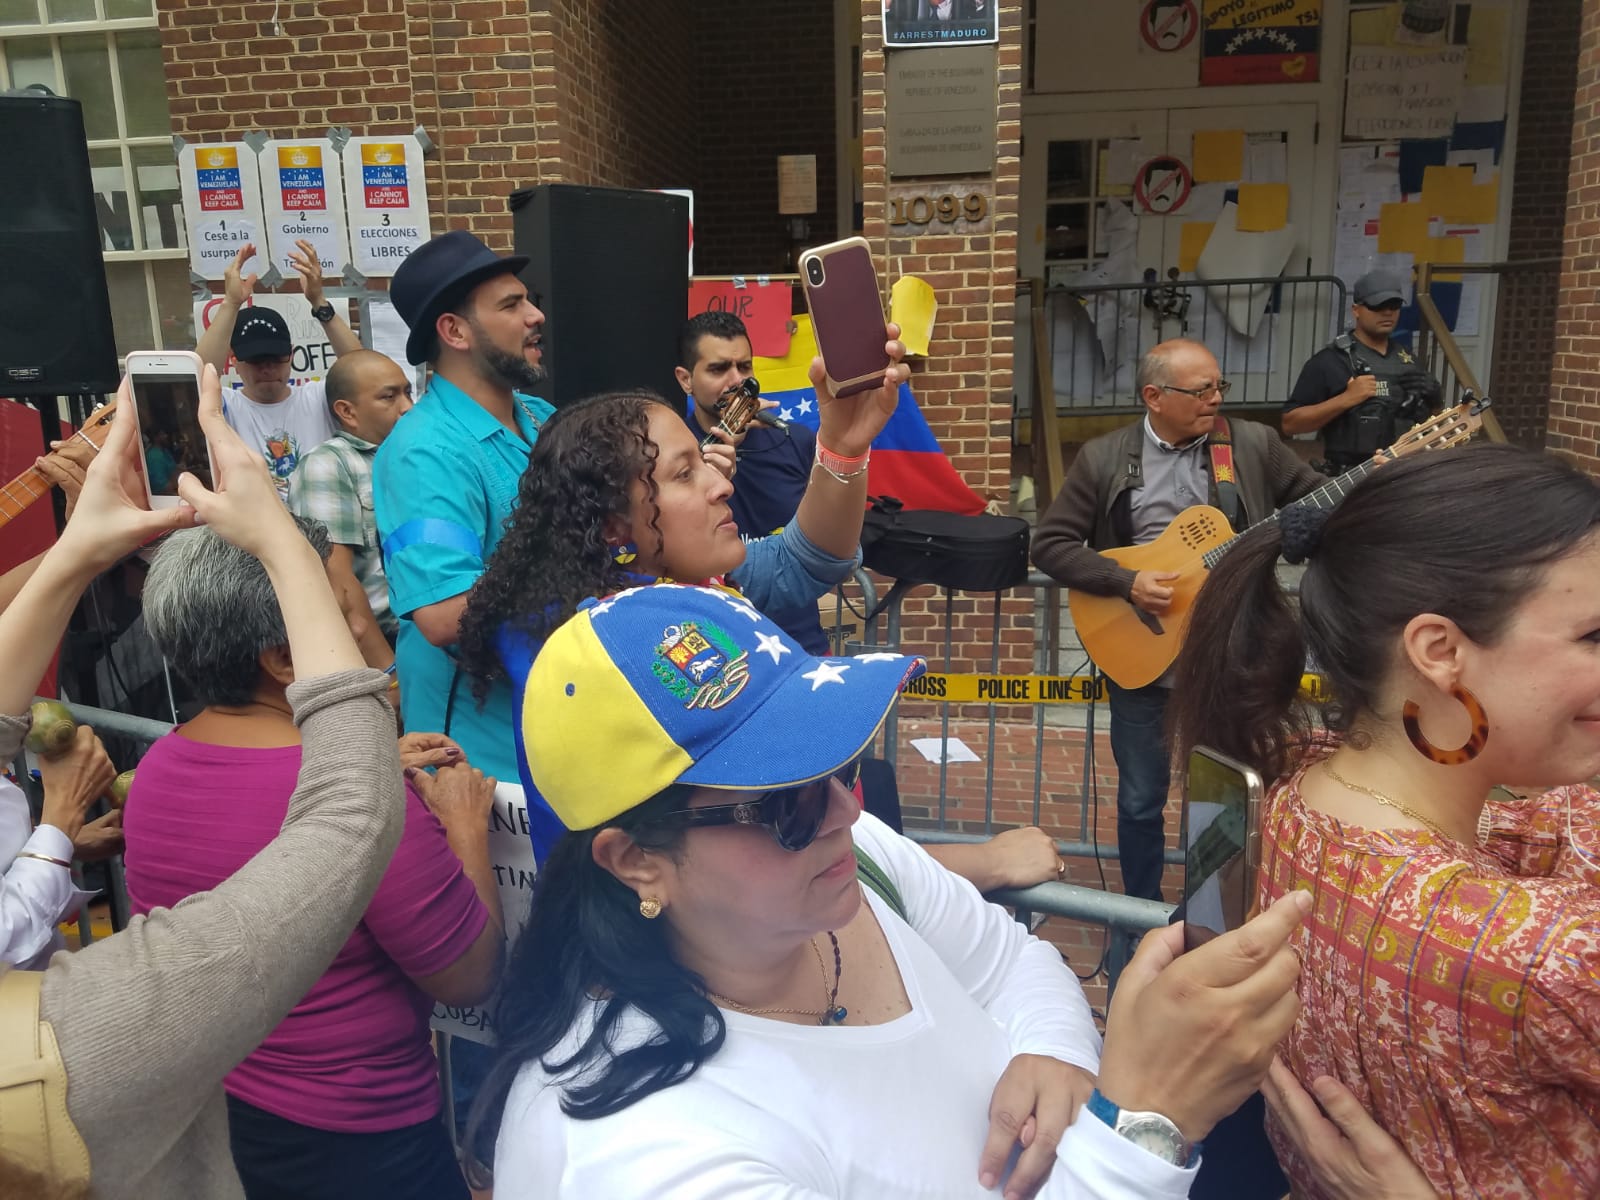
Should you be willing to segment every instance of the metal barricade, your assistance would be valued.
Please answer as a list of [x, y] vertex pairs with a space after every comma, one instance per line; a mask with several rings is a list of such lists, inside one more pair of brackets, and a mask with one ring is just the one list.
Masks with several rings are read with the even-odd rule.
[[[1149, 280], [1139, 283], [1094, 282], [1047, 288], [1038, 280], [1024, 281], [1018, 292], [1018, 333], [1030, 346], [1019, 358], [1017, 416], [1022, 419], [1037, 413], [1043, 388], [1053, 391], [1054, 411], [1064, 416], [1105, 415], [1143, 411], [1135, 380], [1142, 354], [1162, 341], [1183, 336], [1206, 344], [1216, 357], [1223, 376], [1235, 384], [1227, 400], [1230, 409], [1279, 409], [1287, 397], [1302, 365], [1340, 331], [1349, 311], [1345, 284], [1332, 274], [1285, 277], [1246, 277], [1212, 280]], [[1044, 321], [1031, 319], [1042, 306]], [[1024, 369], [1030, 355], [1035, 369]]]
[[[1064, 705], [1082, 713], [1082, 788], [1077, 800], [1076, 837], [1055, 838], [1056, 850], [1063, 858], [1115, 862], [1116, 847], [1099, 842], [1092, 817], [1100, 808], [1096, 719], [1107, 692], [1076, 639], [1063, 624], [1063, 587], [1035, 571], [1018, 591], [1031, 597], [1034, 614], [1032, 677], [1001, 674], [1002, 593], [995, 593], [989, 648], [990, 678], [1001, 683], [1029, 678], [1041, 685], [1019, 699], [1020, 689], [992, 700], [945, 699], [909, 693], [891, 712], [882, 732], [880, 755], [893, 764], [899, 760], [903, 703], [937, 704], [940, 748], [949, 747], [955, 708], [987, 704], [982, 723], [985, 738], [981, 816], [960, 822], [982, 829], [963, 829], [954, 817], [948, 757], [941, 752], [935, 789], [929, 794], [901, 798], [930, 812], [927, 819], [908, 818], [906, 835], [924, 844], [986, 841], [996, 829], [996, 774], [1001, 758], [997, 734], [1004, 725], [1032, 730], [1032, 770], [1026, 810], [1032, 825], [1062, 824], [1045, 820], [1046, 743], [1063, 743], [1061, 724], [1078, 729], [1076, 721], [1052, 722], [1048, 714]], [[989, 898], [1013, 908], [1026, 924], [1036, 916], [1061, 918], [1104, 927], [1109, 932], [1101, 963], [1112, 986], [1138, 934], [1169, 922], [1174, 906], [1092, 887], [1053, 882], [1014, 892], [997, 892]], [[867, 626], [860, 641], [845, 649], [902, 648], [905, 636], [900, 597]], [[951, 673], [955, 647], [955, 595], [947, 589], [932, 589], [943, 594], [943, 659], [930, 655], [931, 679], [971, 681], [969, 676]], [[869, 574], [859, 570], [855, 581], [867, 613], [876, 609], [876, 588]], [[1032, 703], [1032, 720], [1001, 722], [1000, 710]], [[1167, 849], [1165, 862], [1181, 864], [1181, 851]], [[904, 779], [912, 772], [899, 768], [896, 775]]]

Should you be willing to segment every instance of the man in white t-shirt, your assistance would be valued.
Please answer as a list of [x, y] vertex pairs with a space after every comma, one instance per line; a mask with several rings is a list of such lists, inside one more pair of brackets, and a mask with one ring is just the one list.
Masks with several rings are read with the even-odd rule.
[[[243, 385], [223, 392], [224, 414], [230, 426], [264, 457], [282, 495], [287, 493], [288, 482], [302, 456], [338, 431], [326, 403], [324, 387], [319, 380], [291, 386], [293, 342], [286, 322], [276, 310], [248, 305], [256, 285], [257, 275], [241, 276], [241, 267], [256, 251], [252, 243], [242, 247], [224, 274], [224, 295], [196, 349], [202, 359], [224, 372], [230, 349]], [[289, 259], [302, 278], [304, 294], [312, 306], [312, 315], [324, 325], [336, 356], [361, 348], [359, 339], [324, 296], [319, 262], [314, 247], [302, 240]]]

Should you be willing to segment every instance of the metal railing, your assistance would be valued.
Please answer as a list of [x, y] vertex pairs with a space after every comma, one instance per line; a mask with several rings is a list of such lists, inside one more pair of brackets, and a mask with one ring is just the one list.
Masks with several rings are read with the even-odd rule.
[[1060, 415], [1127, 413], [1143, 410], [1135, 381], [1138, 362], [1147, 350], [1166, 339], [1184, 337], [1205, 343], [1217, 358], [1222, 374], [1236, 384], [1228, 399], [1229, 408], [1279, 408], [1301, 366], [1339, 330], [1348, 309], [1346, 285], [1332, 274], [1303, 276], [1103, 283], [1046, 288], [1039, 279], [1027, 280], [1018, 287], [1018, 300], [1026, 302], [1031, 319], [1033, 371], [1019, 371], [1019, 417], [1041, 412], [1040, 396], [1053, 395]]

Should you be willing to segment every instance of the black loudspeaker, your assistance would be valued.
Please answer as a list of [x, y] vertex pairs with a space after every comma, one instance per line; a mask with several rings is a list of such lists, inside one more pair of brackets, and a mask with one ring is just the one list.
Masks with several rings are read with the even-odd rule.
[[605, 391], [645, 387], [670, 398], [682, 393], [674, 378], [678, 336], [687, 317], [689, 222], [687, 198], [657, 192], [549, 184], [513, 192], [509, 200], [514, 219], [515, 252], [531, 259], [521, 277], [546, 317], [542, 335], [543, 364], [551, 377], [543, 398], [559, 406]]
[[26, 91], [0, 94], [0, 146], [5, 146], [6, 180], [0, 195], [0, 395], [14, 397], [110, 393], [118, 387], [117, 357], [81, 107], [77, 100]]

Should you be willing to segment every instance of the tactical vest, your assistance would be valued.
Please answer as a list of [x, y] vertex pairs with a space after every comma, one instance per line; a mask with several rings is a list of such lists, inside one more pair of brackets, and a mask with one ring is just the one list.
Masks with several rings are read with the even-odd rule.
[[1379, 450], [1391, 444], [1404, 432], [1400, 409], [1406, 398], [1400, 377], [1417, 370], [1415, 358], [1402, 347], [1393, 344], [1390, 355], [1380, 356], [1346, 332], [1329, 344], [1348, 361], [1351, 377], [1370, 373], [1377, 378], [1377, 389], [1373, 397], [1336, 418], [1324, 429], [1324, 447], [1330, 467], [1342, 471], [1369, 458]]

